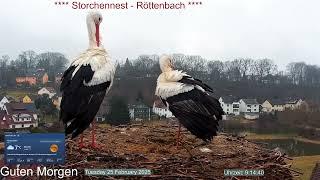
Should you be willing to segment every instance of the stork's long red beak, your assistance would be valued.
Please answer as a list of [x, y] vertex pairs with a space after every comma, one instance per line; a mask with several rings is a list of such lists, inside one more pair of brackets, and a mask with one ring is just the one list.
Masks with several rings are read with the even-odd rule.
[[97, 45], [99, 48], [100, 43], [99, 32], [99, 24], [96, 23], [95, 25], [96, 29], [96, 33], [95, 33]]

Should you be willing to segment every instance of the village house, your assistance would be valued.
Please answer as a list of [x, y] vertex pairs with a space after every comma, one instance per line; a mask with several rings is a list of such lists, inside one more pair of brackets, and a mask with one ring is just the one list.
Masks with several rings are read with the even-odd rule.
[[247, 113], [259, 113], [259, 108], [260, 104], [258, 103], [256, 99], [240, 99], [239, 103], [240, 111], [240, 112]]
[[262, 112], [269, 112], [267, 113], [278, 111], [283, 111], [287, 109], [291, 109], [292, 110], [300, 108], [303, 105], [307, 105], [307, 103], [301, 99], [287, 100], [282, 100], [278, 99], [274, 100], [268, 100], [268, 99], [264, 101], [261, 106], [262, 106]]
[[5, 96], [0, 96], [0, 110], [5, 110], [5, 104], [8, 103], [9, 103], [9, 99]]
[[97, 122], [101, 122], [99, 123], [105, 122], [106, 118], [105, 120], [105, 116], [101, 115], [96, 115], [95, 119], [96, 121]]
[[238, 115], [240, 114], [240, 110], [239, 106], [240, 106], [239, 100], [238, 102], [235, 97], [231, 96], [223, 96], [225, 97], [220, 97], [219, 100], [220, 103], [222, 108], [223, 108], [223, 111], [227, 114], [225, 115], [230, 115], [230, 114], [234, 115]]
[[37, 69], [36, 71], [27, 73], [26, 75], [22, 76], [18, 76], [16, 77], [16, 81], [17, 85], [23, 84], [27, 84], [31, 86], [33, 85], [40, 84], [44, 84], [48, 83], [49, 79], [49, 77], [47, 73], [46, 73], [44, 69]]
[[106, 120], [105, 115], [109, 113], [110, 111], [110, 96], [105, 96], [105, 97], [101, 104], [96, 116], [96, 121], [99, 122], [104, 122]]
[[29, 104], [29, 103], [33, 103], [33, 100], [29, 97], [31, 96], [25, 95], [22, 99], [22, 103]]
[[144, 120], [150, 120], [151, 118], [151, 108], [143, 103], [141, 102], [136, 102], [135, 104], [131, 104], [128, 106], [129, 110], [129, 115], [131, 120], [135, 120], [139, 121]]
[[0, 112], [0, 128], [3, 129], [17, 129], [22, 128], [37, 127], [38, 125], [38, 116], [36, 112], [32, 111], [26, 107], [26, 104], [20, 103], [6, 103], [5, 105], [5, 109], [7, 109]]
[[11, 124], [12, 126], [12, 121], [11, 117], [7, 114], [5, 110], [0, 110], [0, 129], [10, 129]]
[[286, 102], [282, 100], [278, 99], [269, 99], [265, 100], [261, 105], [262, 109], [262, 112], [266, 112], [268, 113], [278, 111], [283, 111], [285, 110], [285, 106]]
[[286, 109], [290, 109], [292, 110], [300, 108], [302, 105], [306, 105], [306, 102], [301, 99], [294, 99], [286, 101], [285, 105], [284, 105]]
[[28, 74], [24, 76], [20, 76], [16, 77], [16, 81], [17, 85], [22, 84], [26, 84], [31, 85], [29, 86], [36, 85], [37, 83], [37, 78], [35, 74]]
[[40, 84], [47, 84], [49, 80], [49, 77], [47, 73], [43, 71], [41, 71], [37, 73], [37, 79]]
[[160, 99], [158, 99], [154, 101], [153, 106], [153, 110], [152, 108], [153, 113], [154, 113], [160, 116], [161, 117], [169, 118], [174, 117], [174, 116], [170, 110], [166, 107]]
[[55, 88], [50, 87], [45, 87], [41, 88], [38, 92], [38, 95], [41, 95], [46, 94], [50, 97], [48, 98], [52, 98], [56, 93], [57, 92], [53, 89]]
[[239, 103], [240, 111], [244, 116], [244, 118], [249, 119], [255, 119], [259, 118], [260, 106], [256, 99], [240, 99]]

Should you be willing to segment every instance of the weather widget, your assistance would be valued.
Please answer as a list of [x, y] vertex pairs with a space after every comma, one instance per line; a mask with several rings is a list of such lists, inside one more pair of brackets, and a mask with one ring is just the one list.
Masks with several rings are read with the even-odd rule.
[[62, 133], [5, 133], [5, 143], [4, 158], [6, 164], [64, 164], [65, 160], [65, 135]]

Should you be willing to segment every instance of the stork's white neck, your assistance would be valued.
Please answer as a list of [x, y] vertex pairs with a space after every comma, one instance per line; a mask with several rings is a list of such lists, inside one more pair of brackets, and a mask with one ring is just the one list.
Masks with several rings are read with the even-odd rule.
[[87, 24], [89, 40], [89, 49], [102, 48], [103, 48], [101, 41], [102, 37], [101, 39], [101, 34], [99, 31], [99, 47], [98, 45], [96, 37], [97, 30], [96, 28], [96, 24], [95, 24], [93, 19], [92, 18], [88, 18], [87, 20]]
[[169, 64], [161, 64], [160, 67], [161, 71], [164, 72], [168, 72], [173, 71], [173, 69], [171, 65]]

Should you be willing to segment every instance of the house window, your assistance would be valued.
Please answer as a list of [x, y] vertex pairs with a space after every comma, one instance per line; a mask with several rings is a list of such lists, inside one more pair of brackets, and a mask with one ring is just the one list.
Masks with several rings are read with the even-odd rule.
[[22, 124], [21, 126], [23, 129], [24, 125], [24, 124]]
[[251, 109], [247, 109], [248, 112], [251, 112]]
[[256, 111], [256, 109], [253, 110]]
[[250, 106], [252, 105], [247, 105], [248, 108], [252, 107]]

